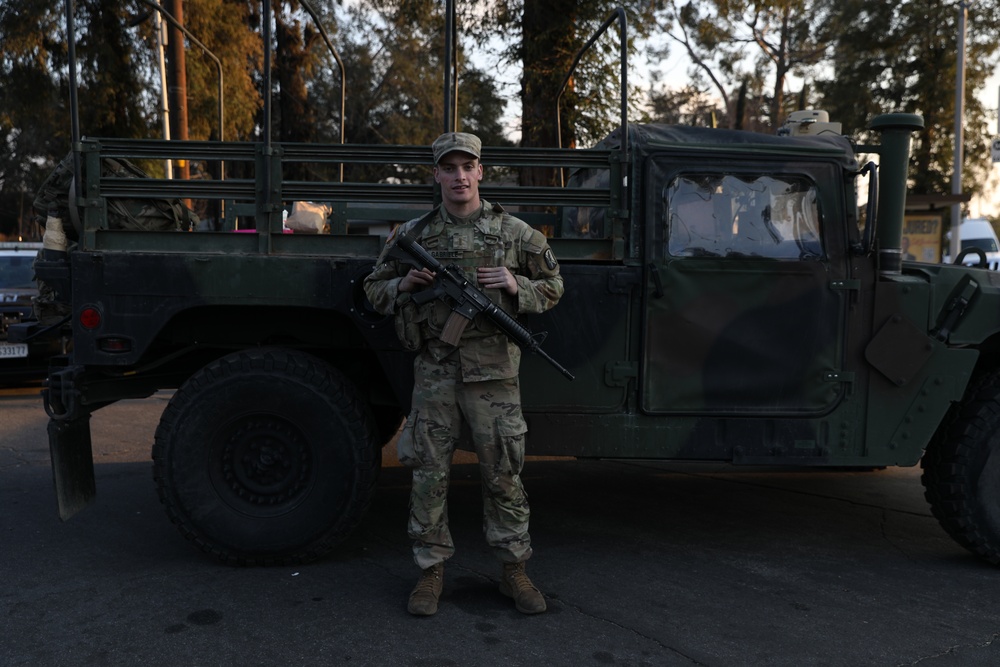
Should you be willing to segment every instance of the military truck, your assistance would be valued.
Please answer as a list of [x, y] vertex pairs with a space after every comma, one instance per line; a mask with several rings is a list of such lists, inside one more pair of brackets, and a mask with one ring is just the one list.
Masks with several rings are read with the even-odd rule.
[[[521, 321], [534, 333], [547, 332], [544, 348], [576, 377], [570, 382], [536, 355], [525, 355], [521, 375], [530, 454], [595, 458], [724, 461], [734, 464], [847, 469], [923, 465], [927, 499], [942, 525], [958, 542], [994, 565], [1000, 560], [1000, 347], [1000, 274], [976, 267], [903, 262], [900, 251], [911, 133], [923, 124], [918, 115], [888, 114], [870, 121], [879, 143], [857, 144], [826, 122], [806, 118], [781, 136], [727, 130], [628, 123], [623, 93], [619, 129], [594, 149], [484, 147], [487, 169], [551, 168], [566, 176], [566, 187], [531, 187], [487, 182], [481, 193], [546, 232], [565, 276], [566, 295], [554, 311]], [[260, 143], [232, 143], [86, 138], [73, 144], [77, 162], [65, 209], [54, 211], [74, 239], [65, 250], [40, 256], [36, 272], [67, 310], [73, 350], [52, 360], [44, 396], [60, 516], [70, 518], [95, 496], [89, 420], [93, 413], [114, 402], [173, 389], [152, 443], [153, 477], [166, 512], [187, 539], [226, 562], [247, 565], [313, 560], [336, 546], [360, 522], [375, 487], [382, 449], [409, 410], [413, 357], [399, 346], [392, 321], [372, 311], [361, 287], [383, 245], [388, 225], [415, 217], [435, 200], [433, 185], [294, 180], [285, 176], [292, 164], [430, 165], [428, 147], [272, 143], [268, 125]], [[114, 223], [113, 202], [165, 199], [209, 200], [225, 208], [219, 230], [135, 231]], [[103, 168], [106, 160], [168, 158], [242, 165], [251, 177], [190, 181], [126, 177]], [[282, 212], [298, 200], [329, 203], [329, 234], [284, 233]], [[43, 328], [20, 324], [12, 334], [26, 341]]]

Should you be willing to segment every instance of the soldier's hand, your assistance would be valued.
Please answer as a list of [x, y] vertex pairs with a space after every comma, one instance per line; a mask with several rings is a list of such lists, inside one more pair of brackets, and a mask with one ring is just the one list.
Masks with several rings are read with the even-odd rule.
[[426, 268], [419, 269], [411, 268], [405, 276], [399, 281], [398, 290], [401, 292], [415, 292], [434, 283], [435, 274]]
[[515, 278], [505, 266], [498, 267], [479, 267], [477, 270], [478, 281], [481, 287], [493, 289], [502, 289], [512, 295], [516, 295], [518, 291], [518, 286]]

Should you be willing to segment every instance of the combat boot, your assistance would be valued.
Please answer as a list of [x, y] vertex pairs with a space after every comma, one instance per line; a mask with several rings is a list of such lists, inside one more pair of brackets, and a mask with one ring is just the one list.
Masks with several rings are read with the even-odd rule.
[[503, 595], [513, 598], [517, 610], [525, 614], [536, 614], [546, 611], [547, 607], [542, 593], [532, 583], [525, 572], [525, 562], [517, 563], [504, 563], [502, 577], [499, 589]]
[[443, 586], [443, 563], [438, 563], [423, 570], [421, 575], [409, 598], [407, 610], [411, 614], [421, 616], [429, 616], [435, 614], [438, 608], [438, 602]]

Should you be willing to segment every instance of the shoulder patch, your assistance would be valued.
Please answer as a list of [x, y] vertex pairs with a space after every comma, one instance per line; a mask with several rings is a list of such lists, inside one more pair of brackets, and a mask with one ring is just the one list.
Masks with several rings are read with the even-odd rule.
[[392, 244], [395, 240], [398, 234], [400, 229], [403, 225], [395, 225], [392, 229], [388, 237], [386, 243], [388, 245]]
[[554, 254], [550, 248], [546, 248], [546, 249], [543, 255], [543, 259], [548, 270], [551, 271], [555, 270], [557, 268], [558, 264], [555, 258]]
[[377, 260], [377, 265], [383, 264], [387, 259], [389, 252], [393, 245], [403, 225], [395, 225], [388, 236], [381, 252]]

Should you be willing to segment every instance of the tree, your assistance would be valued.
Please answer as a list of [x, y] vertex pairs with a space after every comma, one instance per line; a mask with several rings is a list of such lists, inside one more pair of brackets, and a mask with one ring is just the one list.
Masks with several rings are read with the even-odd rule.
[[[347, 87], [345, 136], [348, 143], [427, 145], [443, 130], [444, 108], [443, 78], [444, 20], [440, 4], [429, 0], [376, 0], [356, 5], [338, 15], [337, 48], [347, 72]], [[504, 102], [496, 93], [489, 76], [466, 59], [459, 44], [459, 99], [457, 127], [475, 132], [488, 144], [507, 144], [500, 121]], [[322, 140], [337, 142], [339, 138], [339, 74], [335, 74], [325, 45], [317, 77], [310, 84], [312, 105], [325, 111], [319, 125]], [[346, 168], [346, 180], [366, 181], [390, 178], [412, 181], [426, 180], [430, 171], [425, 167], [398, 169], [394, 166], [357, 165]]]
[[0, 89], [0, 170], [0, 234], [35, 235], [21, 223], [30, 207], [30, 186], [39, 176], [36, 165], [39, 158], [49, 154], [53, 145], [65, 138], [68, 125], [58, 134], [46, 133], [45, 126], [52, 126], [51, 118], [59, 114], [60, 101], [58, 80], [52, 74], [60, 67], [58, 48], [58, 13], [36, 2], [11, 2], [0, 5], [0, 79], [4, 82]]
[[692, 78], [696, 83], [707, 79], [723, 101], [729, 127], [753, 127], [756, 123], [749, 121], [738, 122], [735, 103], [730, 97], [737, 87], [764, 88], [764, 76], [770, 77], [769, 93], [762, 93], [766, 112], [762, 119], [772, 131], [781, 125], [790, 109], [799, 104], [795, 96], [787, 91], [789, 78], [793, 75], [808, 77], [827, 51], [831, 36], [826, 27], [831, 7], [837, 4], [828, 0], [713, 0], [698, 3], [690, 1], [681, 6], [674, 0], [669, 0], [658, 17], [670, 38], [684, 48], [692, 63]]
[[[617, 27], [611, 28], [584, 56], [565, 89], [557, 117], [555, 103], [576, 55], [601, 25], [621, 5], [627, 10], [629, 34], [627, 48], [633, 54], [635, 50], [634, 37], [646, 34], [652, 22], [652, 4], [639, 1], [609, 2], [602, 0], [503, 0], [499, 2], [483, 2], [468, 6], [464, 21], [478, 42], [487, 43], [491, 37], [502, 36], [503, 46], [496, 55], [502, 67], [520, 66], [522, 73], [520, 90], [521, 112], [521, 145], [549, 147], [595, 143], [618, 125], [620, 51]], [[523, 185], [554, 185], [557, 171], [548, 169], [523, 169], [520, 181]], [[638, 109], [639, 91], [634, 85], [626, 93], [632, 113]], [[561, 130], [561, 137], [556, 134], [557, 123]]]
[[[263, 44], [257, 29], [259, 21], [252, 10], [260, 3], [248, 3], [244, 0], [185, 0], [185, 26], [221, 60], [224, 86], [224, 139], [229, 140], [253, 140], [257, 125], [257, 115], [262, 107], [262, 100], [254, 77], [262, 68]], [[187, 60], [189, 138], [198, 140], [217, 139], [218, 75], [215, 63], [195, 45], [189, 43]]]
[[[957, 6], [942, 0], [912, 0], [906, 3], [866, 3], [859, 0], [849, 0], [839, 5], [832, 22], [838, 36], [832, 58], [832, 76], [817, 83], [825, 106], [851, 133], [863, 133], [872, 116], [891, 111], [922, 114], [925, 126], [915, 137], [911, 171], [912, 191], [919, 194], [949, 192], [954, 152], [953, 126], [956, 71]], [[973, 4], [969, 16], [966, 68], [964, 171], [971, 177], [963, 180], [966, 192], [980, 192], [990, 168], [986, 111], [975, 95], [996, 66], [1000, 47], [1000, 4], [995, 0], [981, 0]]]
[[[5, 149], [0, 155], [0, 231], [7, 232], [31, 217], [30, 205], [34, 189], [70, 149], [69, 88], [64, 0], [5, 0], [0, 5], [0, 79], [0, 139]], [[159, 136], [158, 91], [155, 84], [155, 47], [150, 8], [143, 2], [123, 3], [117, 0], [77, 0], [75, 18], [81, 131], [84, 135], [132, 138]], [[185, 0], [186, 27], [222, 59], [225, 72], [226, 138], [249, 138], [254, 129], [256, 109], [261, 105], [252, 78], [252, 65], [260, 62], [261, 44], [248, 25], [248, 4], [240, 0]], [[200, 53], [188, 59], [191, 139], [205, 139], [215, 132], [217, 113], [217, 74], [214, 64]], [[152, 164], [148, 169], [155, 173], [160, 167]]]
[[655, 74], [653, 78], [654, 87], [650, 93], [649, 115], [651, 120], [662, 123], [695, 126], [714, 126], [723, 112], [716, 99], [707, 94], [696, 85], [690, 84], [678, 89], [662, 89], [655, 86], [660, 80]]
[[[54, 0], [6, 0], [0, 7], [0, 77], [5, 83], [0, 89], [0, 136], [5, 144], [0, 166], [0, 209], [8, 213], [0, 222], [5, 232], [16, 226], [24, 230], [24, 220], [31, 217], [30, 206], [34, 187], [69, 149], [68, 84], [62, 3]], [[141, 73], [148, 64], [147, 54], [128, 25], [130, 14], [115, 0], [81, 0], [77, 5], [77, 56], [80, 63], [79, 87], [82, 130], [91, 135], [142, 136], [149, 131], [153, 120], [143, 105], [135, 103], [143, 94]]]
[[[274, 126], [277, 130], [277, 140], [285, 142], [310, 142], [316, 139], [317, 126], [315, 108], [308, 100], [308, 81], [313, 73], [316, 62], [315, 46], [320, 42], [320, 33], [310, 18], [299, 9], [296, 1], [271, 0], [275, 25], [275, 55], [272, 61], [277, 88], [273, 93]], [[302, 164], [286, 165], [286, 177], [292, 179], [303, 179], [309, 175], [309, 166]]]

